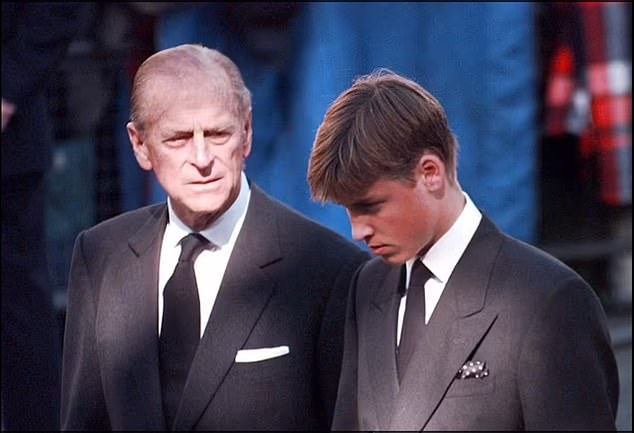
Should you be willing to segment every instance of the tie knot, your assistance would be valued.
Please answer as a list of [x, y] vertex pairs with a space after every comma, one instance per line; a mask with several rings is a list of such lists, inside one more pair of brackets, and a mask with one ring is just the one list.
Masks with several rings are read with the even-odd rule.
[[203, 236], [197, 233], [191, 233], [186, 236], [180, 241], [181, 245], [181, 251], [179, 259], [180, 262], [194, 260], [197, 256], [210, 242]]
[[410, 279], [409, 287], [424, 287], [427, 280], [433, 277], [433, 273], [426, 267], [420, 259], [417, 259], [414, 263], [411, 274]]

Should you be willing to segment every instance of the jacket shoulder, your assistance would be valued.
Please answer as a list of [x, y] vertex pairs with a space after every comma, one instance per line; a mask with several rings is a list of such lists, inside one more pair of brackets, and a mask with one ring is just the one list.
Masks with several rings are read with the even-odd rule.
[[127, 228], [132, 231], [139, 226], [148, 221], [148, 218], [155, 218], [160, 217], [162, 212], [165, 212], [167, 208], [165, 203], [160, 203], [146, 206], [119, 214], [98, 223], [86, 230], [86, 232], [99, 233], [103, 231], [111, 231], [114, 229], [118, 229], [123, 230]]
[[77, 237], [83, 239], [85, 243], [107, 249], [109, 245], [121, 245], [122, 242], [126, 242], [146, 224], [158, 221], [166, 216], [166, 203], [147, 206], [120, 214], [116, 216], [103, 221], [81, 232]]
[[370, 259], [369, 253], [353, 242], [335, 231], [299, 212], [278, 200], [270, 196], [256, 187], [252, 187], [252, 199], [258, 203], [258, 208], [266, 207], [269, 215], [273, 216], [280, 226], [279, 231], [282, 237], [282, 241], [291, 251], [301, 251], [310, 250], [318, 253], [320, 260], [325, 260], [346, 255], [353, 255], [359, 263]]

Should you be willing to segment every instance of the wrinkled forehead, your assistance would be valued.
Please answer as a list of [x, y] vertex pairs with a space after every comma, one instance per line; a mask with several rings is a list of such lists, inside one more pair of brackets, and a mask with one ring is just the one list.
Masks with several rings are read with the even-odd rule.
[[144, 92], [147, 96], [158, 96], [165, 101], [171, 98], [178, 98], [189, 97], [198, 95], [202, 98], [207, 98], [222, 99], [228, 102], [234, 97], [231, 84], [227, 76], [222, 70], [212, 71], [208, 71], [190, 70], [189, 72], [183, 71], [177, 74], [169, 73], [158, 71], [147, 81]]
[[159, 119], [168, 109], [179, 108], [185, 109], [206, 107], [210, 105], [219, 106], [231, 111], [234, 115], [238, 115], [238, 106], [237, 97], [233, 92], [228, 80], [224, 77], [201, 73], [177, 76], [164, 74], [156, 74], [152, 79], [147, 81], [143, 89], [144, 110], [150, 123]]

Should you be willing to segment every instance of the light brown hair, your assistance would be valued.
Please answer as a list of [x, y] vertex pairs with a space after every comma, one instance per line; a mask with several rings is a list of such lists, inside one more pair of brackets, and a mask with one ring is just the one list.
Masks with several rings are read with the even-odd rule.
[[317, 132], [309, 162], [308, 179], [313, 199], [322, 202], [346, 203], [364, 194], [377, 180], [384, 179], [410, 181], [419, 158], [427, 151], [436, 154], [446, 166], [450, 181], [454, 183], [458, 146], [457, 141], [450, 129], [445, 111], [435, 97], [415, 82], [384, 68], [356, 79], [350, 88], [342, 93], [330, 106]]

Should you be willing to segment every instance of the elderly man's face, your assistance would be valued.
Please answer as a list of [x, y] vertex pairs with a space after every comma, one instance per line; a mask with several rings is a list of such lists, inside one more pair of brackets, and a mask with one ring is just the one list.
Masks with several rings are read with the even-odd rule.
[[187, 87], [183, 85], [154, 86], [154, 93], [148, 95], [155, 98], [153, 105], [156, 109], [156, 118], [149, 121], [145, 131], [138, 131], [132, 123], [127, 126], [137, 159], [142, 168], [154, 171], [159, 182], [170, 197], [174, 210], [181, 219], [192, 228], [198, 230], [206, 227], [231, 206], [238, 196], [244, 162], [250, 152], [252, 135], [250, 113], [239, 114], [230, 92], [221, 92], [211, 86]]

